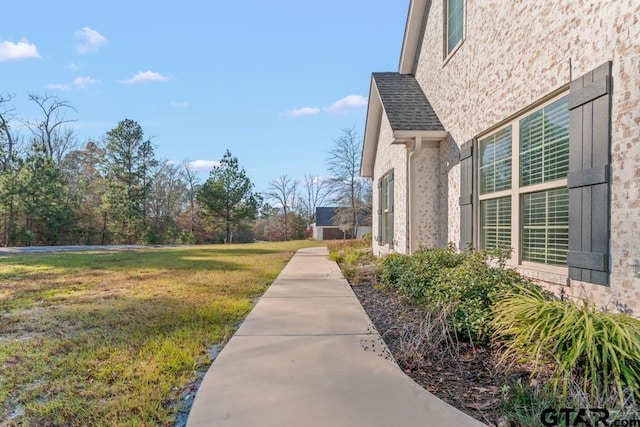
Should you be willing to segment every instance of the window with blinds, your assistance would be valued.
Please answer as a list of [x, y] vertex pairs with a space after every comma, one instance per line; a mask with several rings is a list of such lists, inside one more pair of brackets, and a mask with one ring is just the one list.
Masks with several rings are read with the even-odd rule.
[[446, 46], [446, 55], [449, 55], [457, 46], [462, 40], [464, 32], [464, 0], [446, 0], [446, 26], [447, 30], [446, 33], [447, 37]]
[[569, 162], [569, 114], [567, 96], [550, 101], [523, 117], [517, 118], [501, 129], [479, 140], [478, 178], [479, 202], [479, 242], [482, 248], [514, 247], [514, 262], [529, 262], [548, 265], [565, 266], [567, 262], [568, 240], [568, 190], [566, 184]]
[[493, 193], [511, 188], [512, 174], [512, 133], [511, 126], [510, 126], [490, 136], [479, 141], [480, 149], [480, 194]]
[[480, 203], [481, 215], [481, 243], [483, 248], [491, 249], [498, 248], [511, 248], [511, 218], [512, 214], [511, 203], [511, 197], [503, 197], [501, 198], [491, 199], [485, 200]]
[[568, 190], [566, 187], [557, 189], [527, 194], [523, 195], [522, 232], [522, 260], [547, 264], [566, 265], [568, 245]]
[[566, 178], [569, 167], [569, 114], [566, 96], [520, 120], [520, 186], [527, 186]]

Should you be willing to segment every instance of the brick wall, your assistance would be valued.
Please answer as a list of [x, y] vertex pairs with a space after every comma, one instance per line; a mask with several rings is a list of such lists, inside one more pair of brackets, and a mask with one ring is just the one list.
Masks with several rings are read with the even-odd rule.
[[[547, 284], [557, 292], [561, 287], [570, 295], [589, 298], [601, 307], [623, 308], [640, 314], [640, 272], [636, 273], [631, 263], [636, 259], [640, 260], [640, 42], [640, 3], [636, 0], [619, 0], [607, 2], [596, 0], [571, 0], [524, 2], [489, 0], [466, 0], [465, 40], [460, 47], [445, 63], [443, 44], [443, 0], [433, 0], [416, 72], [417, 79], [451, 137], [439, 150], [442, 164], [440, 190], [444, 198], [440, 227], [443, 240], [457, 242], [459, 238], [459, 167], [457, 163], [460, 144], [503, 121], [553, 92], [566, 86], [570, 81], [609, 60], [613, 61], [612, 208], [611, 240], [612, 272], [610, 287], [574, 282], [566, 288], [566, 276], [530, 270], [524, 272]], [[393, 155], [387, 151], [384, 156]]]

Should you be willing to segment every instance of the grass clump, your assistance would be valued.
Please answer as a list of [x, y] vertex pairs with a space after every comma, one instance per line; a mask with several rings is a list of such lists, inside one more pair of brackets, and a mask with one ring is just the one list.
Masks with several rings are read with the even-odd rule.
[[630, 401], [639, 403], [640, 391], [640, 321], [627, 315], [599, 311], [585, 301], [578, 304], [549, 299], [541, 292], [530, 288], [504, 297], [495, 307], [496, 315], [493, 322], [497, 337], [503, 344], [506, 357], [511, 356], [533, 364], [536, 373], [549, 364], [555, 367], [556, 373], [551, 383], [554, 391], [561, 391], [565, 397], [573, 381], [588, 395], [609, 397], [615, 394], [621, 404], [626, 405]]

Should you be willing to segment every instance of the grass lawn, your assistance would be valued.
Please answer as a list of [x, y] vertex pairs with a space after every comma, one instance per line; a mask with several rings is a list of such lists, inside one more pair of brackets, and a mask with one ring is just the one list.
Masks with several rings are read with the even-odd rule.
[[8, 420], [10, 425], [173, 425], [177, 412], [175, 402], [184, 386], [196, 378], [195, 369], [204, 369], [212, 361], [206, 350], [214, 343], [225, 342], [252, 307], [252, 302], [265, 291], [297, 249], [318, 244], [303, 241], [297, 242], [183, 247], [116, 252], [59, 253], [0, 256], [0, 420]]

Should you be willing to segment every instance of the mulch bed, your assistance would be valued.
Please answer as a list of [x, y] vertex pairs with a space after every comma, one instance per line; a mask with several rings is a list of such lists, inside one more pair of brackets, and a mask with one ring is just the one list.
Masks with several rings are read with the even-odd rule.
[[438, 345], [425, 344], [425, 316], [420, 308], [406, 303], [394, 290], [374, 288], [368, 281], [351, 286], [362, 305], [403, 371], [424, 388], [442, 400], [483, 422], [490, 425], [506, 425], [500, 416], [498, 405], [502, 397], [501, 386], [513, 380], [513, 373], [507, 374], [496, 368], [496, 354], [489, 347], [461, 342], [450, 342]]

